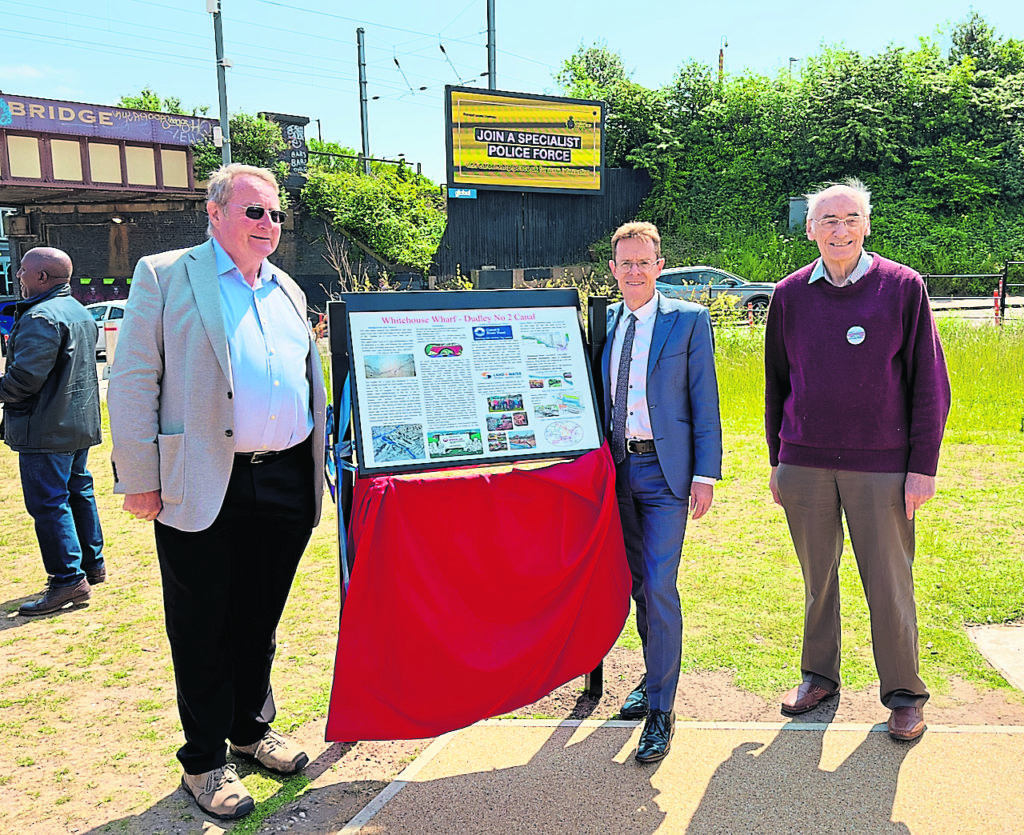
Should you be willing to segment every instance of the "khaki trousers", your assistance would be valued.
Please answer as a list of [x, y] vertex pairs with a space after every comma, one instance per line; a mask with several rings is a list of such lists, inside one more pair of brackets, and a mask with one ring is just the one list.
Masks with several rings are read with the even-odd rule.
[[821, 469], [779, 464], [777, 484], [805, 582], [805, 624], [801, 665], [804, 678], [828, 689], [839, 689], [841, 641], [839, 567], [844, 541], [841, 517], [844, 513], [870, 612], [873, 653], [880, 682], [881, 702], [887, 707], [922, 706], [930, 697], [919, 673], [919, 645], [912, 568], [914, 556], [914, 522], [906, 518], [904, 496], [905, 473], [867, 473]]

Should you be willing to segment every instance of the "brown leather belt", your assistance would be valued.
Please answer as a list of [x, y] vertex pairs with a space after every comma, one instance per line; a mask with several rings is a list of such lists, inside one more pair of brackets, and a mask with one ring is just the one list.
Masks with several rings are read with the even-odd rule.
[[655, 442], [650, 439], [627, 439], [626, 444], [626, 449], [629, 454], [649, 454], [655, 452]]

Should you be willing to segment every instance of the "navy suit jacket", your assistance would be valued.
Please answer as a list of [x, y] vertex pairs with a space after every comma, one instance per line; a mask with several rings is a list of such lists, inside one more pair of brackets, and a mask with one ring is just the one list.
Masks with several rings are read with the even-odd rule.
[[[722, 436], [711, 321], [707, 308], [697, 304], [668, 298], [659, 294], [647, 372], [647, 399], [657, 456], [667, 482], [678, 498], [689, 496], [693, 474], [721, 479]], [[610, 436], [611, 404], [610, 359], [615, 330], [623, 311], [628, 315], [628, 310], [622, 302], [609, 306], [607, 316], [607, 338], [602, 357], [605, 414], [608, 420], [606, 428]]]

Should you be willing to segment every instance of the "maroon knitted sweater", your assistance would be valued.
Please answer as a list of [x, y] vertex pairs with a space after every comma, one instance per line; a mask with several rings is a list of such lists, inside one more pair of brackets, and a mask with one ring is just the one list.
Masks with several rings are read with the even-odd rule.
[[852, 286], [837, 288], [824, 278], [808, 285], [814, 262], [785, 278], [776, 288], [768, 314], [765, 339], [766, 397], [766, 433], [772, 467], [781, 462], [799, 466], [867, 472], [912, 472], [934, 476], [951, 397], [944, 356], [924, 285], [918, 272], [875, 254], [872, 267]]

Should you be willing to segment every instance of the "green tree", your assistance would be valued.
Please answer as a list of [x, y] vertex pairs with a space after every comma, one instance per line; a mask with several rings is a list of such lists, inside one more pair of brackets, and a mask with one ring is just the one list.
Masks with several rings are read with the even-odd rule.
[[609, 50], [602, 40], [589, 47], [580, 46], [574, 54], [564, 61], [562, 67], [555, 75], [555, 80], [570, 97], [601, 100], [611, 103], [611, 99], [619, 85], [629, 80], [620, 54]]
[[576, 52], [565, 61], [555, 78], [568, 96], [605, 102], [605, 164], [610, 167], [627, 167], [629, 151], [659, 135], [664, 118], [664, 101], [660, 91], [651, 91], [630, 81], [620, 55], [609, 50], [602, 41], [588, 48], [580, 46]]
[[[279, 184], [288, 176], [288, 164], [278, 161], [278, 156], [287, 146], [278, 125], [260, 116], [239, 113], [232, 116], [229, 121], [232, 161], [267, 168], [274, 172]], [[222, 164], [222, 151], [211, 140], [193, 147], [193, 164], [196, 178], [203, 181]]]
[[122, 96], [115, 106], [119, 107], [180, 115], [202, 115], [208, 112], [208, 106], [195, 107], [190, 114], [183, 108], [180, 98], [172, 97], [161, 99], [160, 95], [147, 86], [142, 89], [139, 95]]
[[1024, 42], [1013, 39], [1000, 39], [993, 28], [978, 12], [973, 12], [968, 19], [956, 25], [951, 34], [952, 45], [949, 55], [949, 62], [955, 64], [961, 63], [966, 59], [970, 59], [978, 70], [996, 72], [1000, 74], [1018, 73], [1024, 70]]

